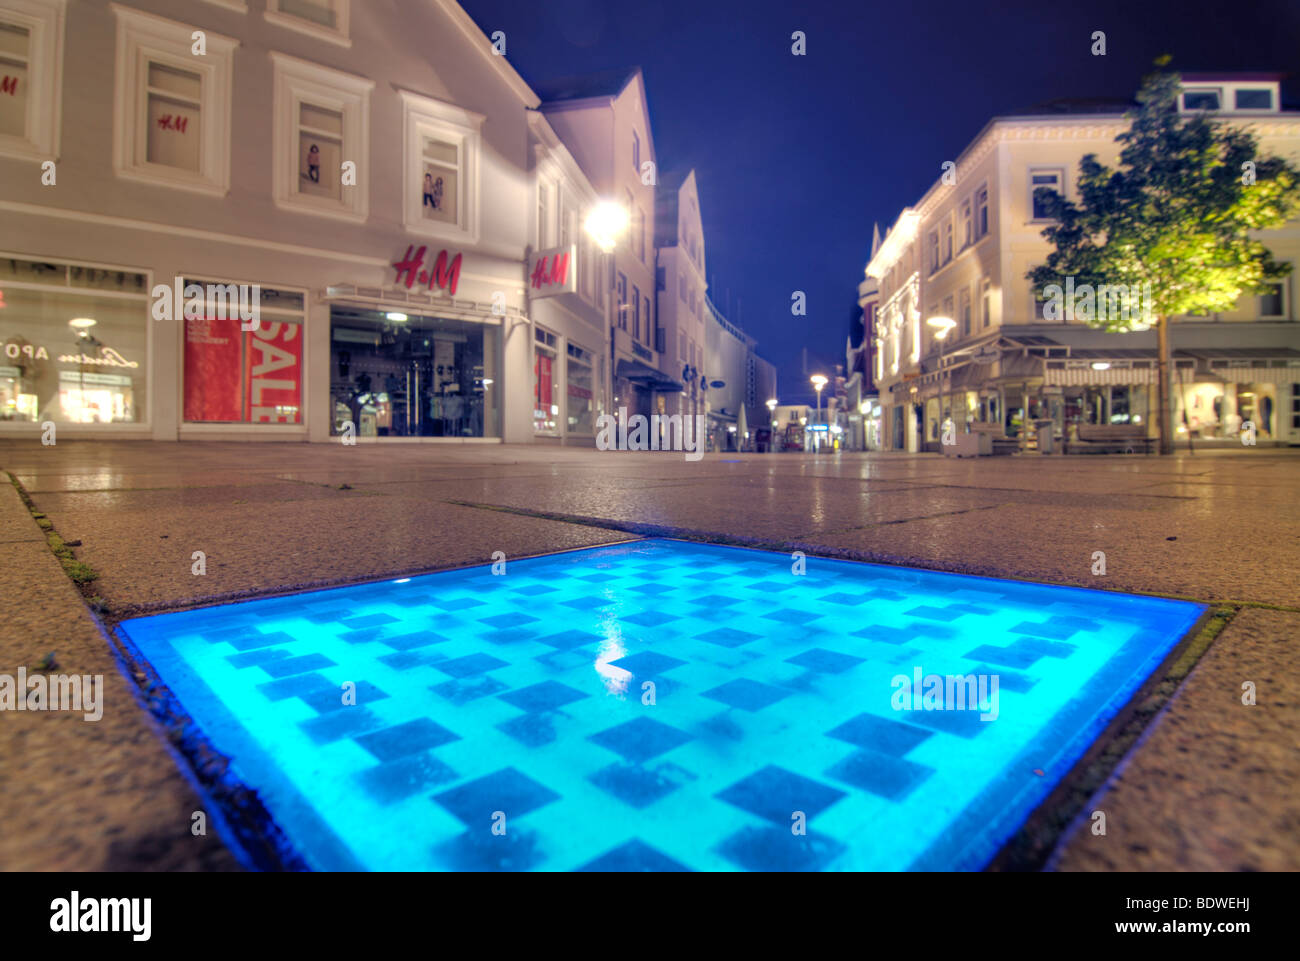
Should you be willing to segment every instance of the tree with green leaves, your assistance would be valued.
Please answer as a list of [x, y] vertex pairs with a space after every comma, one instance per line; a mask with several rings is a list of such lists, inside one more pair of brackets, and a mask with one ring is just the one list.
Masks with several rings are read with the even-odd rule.
[[[1065, 283], [1145, 291], [1144, 316], [1135, 321], [1130, 311], [1088, 313], [1089, 324], [1118, 332], [1147, 329], [1154, 320], [1158, 336], [1158, 424], [1161, 454], [1172, 454], [1170, 317], [1231, 310], [1242, 293], [1260, 293], [1289, 274], [1290, 265], [1276, 263], [1257, 232], [1280, 227], [1300, 211], [1300, 170], [1278, 157], [1260, 157], [1254, 135], [1201, 114], [1181, 115], [1178, 110], [1179, 73], [1160, 70], [1145, 77], [1136, 98], [1139, 107], [1125, 115], [1131, 125], [1115, 139], [1122, 147], [1117, 167], [1106, 167], [1092, 153], [1080, 160], [1077, 204], [1047, 187], [1034, 192], [1055, 223], [1042, 232], [1053, 248], [1045, 263], [1026, 274], [1041, 301], [1053, 296], [1046, 288]], [[1169, 56], [1158, 58], [1156, 67], [1167, 67]]]

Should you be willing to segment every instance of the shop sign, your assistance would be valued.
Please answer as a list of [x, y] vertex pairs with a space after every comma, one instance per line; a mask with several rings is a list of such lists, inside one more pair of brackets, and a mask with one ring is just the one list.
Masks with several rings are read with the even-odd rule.
[[22, 357], [32, 360], [50, 359], [45, 347], [28, 343], [24, 344], [9, 342], [4, 345], [4, 356], [11, 360], [17, 360]]
[[982, 365], [988, 365], [994, 363], [999, 360], [1001, 356], [1001, 352], [998, 348], [986, 345], [972, 352], [971, 359], [974, 363]]
[[577, 288], [576, 246], [571, 244], [567, 246], [536, 251], [530, 255], [528, 263], [529, 287], [529, 294], [534, 299], [576, 292]]
[[409, 290], [417, 281], [432, 290], [435, 286], [444, 290], [453, 297], [456, 293], [462, 262], [462, 253], [457, 253], [451, 258], [446, 248], [440, 251], [429, 266], [425, 267], [426, 246], [422, 245], [417, 250], [413, 245], [409, 245], [405, 257], [401, 260], [392, 264], [396, 272], [395, 284], [403, 284]]
[[647, 348], [633, 340], [631, 344], [632, 353], [649, 362], [653, 362], [654, 358], [654, 354]]
[[128, 361], [119, 353], [111, 348], [100, 347], [100, 356], [92, 357], [84, 353], [77, 355], [65, 354], [58, 357], [60, 362], [99, 366], [131, 368], [139, 368], [139, 363], [135, 361]]

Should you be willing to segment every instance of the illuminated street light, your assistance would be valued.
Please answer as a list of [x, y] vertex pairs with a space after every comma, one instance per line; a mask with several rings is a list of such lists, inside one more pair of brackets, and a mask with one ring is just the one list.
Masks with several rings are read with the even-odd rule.
[[[820, 418], [821, 406], [821, 392], [828, 382], [828, 378], [820, 374], [815, 374], [810, 379], [814, 386], [817, 392], [817, 415], [815, 423], [820, 426], [821, 422]], [[814, 446], [819, 446], [820, 436], [819, 434], [817, 444]]]
[[593, 207], [584, 221], [584, 230], [604, 253], [611, 253], [630, 224], [627, 210], [623, 205], [612, 201], [602, 201]]

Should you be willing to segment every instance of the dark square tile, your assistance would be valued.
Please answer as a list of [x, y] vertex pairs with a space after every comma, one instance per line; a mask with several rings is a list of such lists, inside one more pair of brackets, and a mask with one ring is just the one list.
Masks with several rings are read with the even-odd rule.
[[497, 696], [503, 700], [527, 712], [537, 712], [557, 709], [565, 705], [584, 698], [588, 695], [564, 684], [549, 680]]
[[654, 596], [659, 596], [671, 592], [677, 588], [672, 586], [654, 583], [641, 583], [630, 586], [629, 590], [637, 593]]
[[643, 651], [630, 655], [608, 662], [609, 665], [629, 672], [639, 678], [651, 678], [685, 664], [689, 662], [652, 651]]
[[691, 736], [675, 728], [649, 718], [641, 717], [589, 736], [589, 740], [618, 754], [631, 762], [642, 762], [674, 749], [691, 740]]
[[311, 706], [319, 713], [323, 714], [349, 707], [362, 706], [388, 698], [387, 694], [368, 682], [362, 681], [357, 683], [354, 694], [356, 700], [351, 704], [344, 704], [344, 691], [341, 684], [329, 690], [314, 690], [299, 694], [299, 698]]
[[865, 748], [856, 751], [825, 772], [827, 777], [847, 783], [881, 797], [896, 801], [900, 800], [935, 771], [931, 768], [899, 757]]
[[429, 750], [460, 739], [459, 735], [455, 734], [428, 718], [419, 718], [409, 722], [358, 736], [354, 740], [380, 761], [393, 761], [405, 756]]
[[999, 690], [1004, 689], [1015, 692], [1027, 692], [1037, 683], [1037, 679], [1016, 672], [1005, 668], [995, 668], [985, 664], [980, 664], [973, 669], [972, 674], [997, 675], [999, 679]]
[[295, 657], [273, 660], [259, 666], [274, 678], [282, 678], [297, 674], [307, 673], [322, 668], [336, 666], [335, 662], [318, 653], [312, 653]]
[[509, 827], [509, 816], [507, 812], [507, 834], [497, 836], [491, 832], [489, 823], [485, 820], [482, 829], [476, 824], [471, 829], [434, 849], [436, 855], [451, 871], [466, 872], [513, 872], [530, 871], [545, 862], [546, 856], [540, 848], [539, 837], [536, 832], [518, 831]]
[[439, 655], [420, 650], [402, 651], [377, 657], [377, 661], [399, 671], [404, 671], [424, 666], [429, 666], [445, 658]]
[[854, 717], [828, 732], [827, 736], [853, 744], [861, 748], [869, 748], [884, 754], [900, 757], [931, 736], [931, 732], [897, 721], [864, 713]]
[[554, 715], [550, 713], [526, 713], [496, 725], [497, 729], [530, 748], [537, 748], [554, 742], [557, 738], [554, 722]]
[[1077, 649], [1077, 645], [1036, 637], [1027, 636], [1016, 639], [1007, 649], [1028, 652], [1060, 659], [1068, 658]]
[[853, 594], [838, 592], [821, 596], [817, 601], [832, 603], [847, 606], [857, 606], [867, 602], [870, 598], [864, 594]]
[[343, 608], [335, 608], [331, 609], [324, 609], [308, 612], [304, 612], [302, 616], [311, 623], [320, 624], [326, 624], [339, 622], [348, 615], [349, 611]]
[[865, 661], [861, 658], [819, 648], [812, 648], [785, 661], [816, 672], [836, 674], [842, 673]]
[[605, 640], [602, 636], [580, 630], [566, 630], [558, 633], [536, 638], [538, 642], [560, 650], [566, 650], [593, 645], [600, 645]]
[[277, 632], [262, 634], [255, 631], [242, 631], [236, 636], [227, 637], [226, 641], [238, 650], [247, 651], [284, 644], [292, 643], [297, 639], [284, 632]]
[[639, 840], [634, 839], [610, 851], [576, 870], [584, 872], [630, 873], [635, 872], [688, 872], [690, 869]]
[[788, 696], [788, 692], [775, 687], [748, 679], [741, 678], [704, 692], [702, 696], [724, 703], [732, 707], [754, 712], [762, 709]]
[[805, 625], [820, 618], [822, 614], [815, 612], [791, 608], [784, 608], [761, 615], [766, 619], [799, 626]]
[[792, 822], [787, 814], [785, 827], [768, 825], [747, 827], [726, 838], [716, 849], [722, 856], [746, 870], [758, 872], [805, 872], [822, 870], [846, 850], [844, 845], [830, 838], [813, 833], [801, 836], [793, 834], [789, 826]]
[[384, 645], [399, 651], [407, 651], [447, 641], [447, 637], [431, 632], [416, 632], [387, 637], [378, 638]]
[[341, 623], [350, 630], [356, 630], [400, 622], [397, 617], [384, 613], [374, 613], [345, 619]]
[[245, 653], [227, 656], [227, 660], [233, 666], [241, 669], [253, 666], [258, 666], [267, 662], [286, 659], [290, 656], [290, 652], [282, 648], [262, 648]]
[[559, 589], [550, 585], [539, 583], [533, 583], [529, 584], [524, 584], [510, 588], [511, 593], [526, 597], [534, 597], [556, 592]]
[[620, 618], [624, 622], [635, 624], [644, 627], [656, 627], [679, 619], [678, 615], [669, 614], [659, 611], [644, 611], [630, 615], [626, 615]]
[[977, 736], [992, 723], [979, 720], [981, 712], [977, 709], [971, 710], [910, 710], [900, 713], [904, 715], [909, 723], [969, 739]]
[[1031, 667], [1042, 657], [1039, 653], [1011, 647], [998, 647], [986, 644], [978, 647], [964, 654], [965, 658], [985, 661], [994, 665], [1022, 669]]
[[689, 598], [689, 603], [708, 608], [716, 608], [729, 607], [741, 603], [749, 603], [748, 599], [728, 595], [711, 594], [702, 596]]
[[1079, 630], [1074, 624], [1057, 617], [1054, 617], [1045, 622], [1035, 622], [1023, 621], [1010, 629], [1012, 633], [1024, 634], [1036, 637], [1058, 640], [1067, 640]]
[[523, 774], [512, 767], [508, 767], [455, 788], [433, 796], [433, 800], [471, 828], [471, 833], [480, 832], [490, 837], [493, 812], [504, 811], [508, 822], [560, 799], [561, 795]]
[[509, 662], [504, 661], [487, 654], [475, 653], [466, 656], [444, 660], [433, 665], [437, 670], [457, 678], [464, 678], [483, 674], [500, 668], [509, 666]]
[[610, 606], [617, 602], [603, 597], [591, 596], [586, 596], [567, 601], [560, 602], [562, 606], [568, 607], [580, 611], [587, 611]]
[[925, 605], [920, 605], [905, 612], [906, 615], [914, 617], [947, 622], [954, 620], [963, 615], [961, 611], [955, 611], [948, 607], [941, 608]]
[[483, 605], [485, 602], [469, 596], [450, 598], [430, 598], [427, 603], [431, 606], [447, 612], [456, 612]]
[[731, 628], [721, 628], [697, 635], [694, 639], [730, 648], [735, 648], [759, 639], [759, 635]]
[[296, 675], [257, 685], [257, 689], [272, 701], [276, 701], [321, 691], [341, 694], [341, 686], [333, 683], [321, 675], [312, 673]]
[[453, 781], [459, 777], [456, 772], [436, 757], [426, 753], [409, 756], [360, 771], [358, 778], [364, 789], [380, 803], [391, 804], [433, 787]]
[[802, 811], [810, 821], [819, 813], [846, 796], [846, 792], [828, 786], [773, 765], [769, 765], [715, 794], [717, 798], [783, 827], [789, 833], [793, 812]]
[[512, 612], [478, 619], [479, 623], [486, 624], [499, 629], [516, 628], [537, 622], [539, 618], [520, 612]]
[[658, 773], [649, 770], [637, 764], [616, 763], [593, 773], [589, 780], [619, 800], [637, 809], [643, 809], [675, 791], [680, 785]]
[[488, 675], [460, 680], [455, 679], [433, 686], [429, 689], [457, 705], [462, 705], [482, 697], [493, 695], [508, 689], [508, 685]]
[[371, 713], [368, 708], [359, 705], [326, 714], [299, 723], [299, 727], [318, 745], [328, 744], [346, 737], [353, 737], [383, 726], [383, 721]]

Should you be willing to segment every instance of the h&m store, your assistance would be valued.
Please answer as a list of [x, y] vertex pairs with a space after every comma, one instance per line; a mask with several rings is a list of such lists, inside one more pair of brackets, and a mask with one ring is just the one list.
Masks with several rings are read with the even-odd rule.
[[[40, 236], [54, 239], [69, 256], [0, 252], [0, 436], [38, 436], [47, 421], [56, 424], [58, 438], [269, 440], [327, 441], [352, 428], [358, 438], [474, 442], [526, 441], [538, 434], [537, 418], [559, 416], [579, 433], [593, 433], [606, 371], [598, 326], [584, 322], [582, 341], [566, 335], [561, 298], [537, 303], [553, 330], [537, 326], [525, 316], [525, 263], [421, 242], [407, 243], [390, 256], [367, 258], [281, 244], [270, 258], [264, 242], [200, 242], [182, 232], [161, 236], [153, 230], [41, 217]], [[242, 321], [235, 305], [213, 311], [208, 291], [230, 285], [257, 299], [258, 321]], [[560, 379], [571, 383], [561, 400]], [[112, 263], [97, 253], [112, 249]]]

